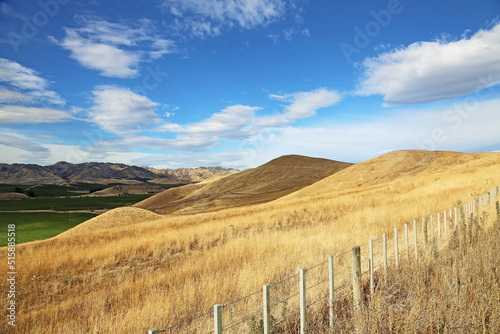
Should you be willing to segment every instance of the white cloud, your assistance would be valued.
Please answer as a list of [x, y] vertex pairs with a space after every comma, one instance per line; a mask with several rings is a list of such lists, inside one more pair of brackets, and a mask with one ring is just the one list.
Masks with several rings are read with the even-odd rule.
[[278, 94], [270, 94], [272, 93], [268, 94], [268, 98], [273, 99], [271, 100], [276, 100], [285, 101], [289, 99], [290, 99], [291, 95], [289, 94], [282, 95]]
[[285, 40], [290, 41], [292, 41], [293, 37], [293, 35], [297, 32], [292, 28], [287, 29], [283, 30], [283, 35]]
[[52, 37], [52, 41], [71, 52], [71, 57], [87, 68], [100, 71], [101, 75], [109, 77], [128, 78], [137, 76], [139, 64], [144, 61], [161, 58], [165, 54], [175, 52], [175, 45], [173, 41], [162, 38], [150, 20], [142, 19], [133, 25], [109, 22], [102, 19], [77, 16], [77, 20], [80, 24], [81, 28], [65, 28], [65, 37], [59, 41]]
[[13, 124], [48, 123], [66, 122], [72, 119], [72, 115], [65, 111], [49, 108], [28, 107], [24, 106], [6, 105], [0, 105], [0, 124]]
[[112, 86], [99, 86], [93, 92], [94, 96], [93, 101], [95, 105], [91, 109], [89, 114], [92, 121], [102, 128], [115, 134], [123, 136], [139, 132], [146, 129], [152, 124], [157, 124], [161, 122], [154, 110], [160, 105], [146, 97], [132, 92], [126, 89]]
[[48, 89], [49, 83], [47, 80], [39, 76], [37, 72], [29, 68], [25, 67], [14, 61], [2, 58], [0, 58], [0, 81], [12, 88], [10, 89], [2, 89], [2, 96], [9, 102], [47, 102], [53, 104], [62, 105], [66, 103], [57, 93]]
[[167, 12], [175, 16], [174, 27], [180, 31], [187, 31], [193, 36], [202, 38], [219, 35], [223, 29], [237, 26], [245, 29], [249, 29], [261, 26], [266, 26], [284, 15], [286, 10], [286, 3], [282, 0], [249, 0], [245, 1], [235, 0], [164, 0], [162, 6]]
[[181, 140], [177, 139], [171, 139], [143, 136], [135, 136], [131, 135], [117, 139], [107, 139], [94, 143], [89, 146], [79, 148], [88, 154], [106, 156], [112, 154], [133, 152], [142, 149], [147, 149], [165, 152], [179, 151], [188, 152], [203, 152], [208, 150], [214, 146], [214, 141], [210, 138], [198, 136], [186, 137]]
[[15, 102], [30, 103], [34, 101], [34, 100], [33, 96], [29, 96], [20, 92], [3, 88], [0, 88], [0, 103], [17, 103]]
[[279, 35], [275, 34], [269, 34], [268, 37], [269, 38], [273, 41], [274, 44], [278, 44], [280, 39]]
[[[8, 161], [15, 161], [26, 160], [31, 162], [34, 160], [38, 161], [42, 161], [50, 156], [50, 151], [46, 148], [36, 143], [25, 138], [19, 136], [7, 135], [0, 134], [0, 145], [5, 146], [2, 150], [2, 155], [4, 159], [8, 159]], [[21, 152], [18, 150], [22, 150]]]
[[470, 37], [462, 36], [461, 40], [451, 41], [441, 40], [430, 42], [419, 42], [382, 54], [375, 58], [365, 59], [363, 64], [365, 72], [356, 93], [360, 95], [383, 95], [386, 105], [400, 105], [416, 103], [422, 103], [462, 96], [482, 89], [500, 83], [500, 23], [489, 30], [481, 30]]
[[[198, 122], [186, 124], [170, 123], [164, 123], [160, 125], [161, 121], [155, 113], [158, 104], [144, 97], [121, 88], [110, 86], [100, 86], [94, 92], [94, 105], [89, 113], [90, 120], [102, 128], [119, 136], [118, 138], [100, 140], [87, 147], [80, 148], [86, 153], [103, 157], [112, 154], [125, 153], [140, 149], [147, 149], [165, 152], [205, 152], [215, 147], [222, 146], [224, 141], [243, 142], [258, 137], [265, 132], [284, 127], [301, 118], [314, 116], [317, 109], [335, 104], [340, 98], [338, 93], [323, 88], [314, 91], [289, 94], [286, 101], [289, 103], [281, 114], [260, 116], [255, 114], [263, 108], [253, 106], [233, 105], [213, 114], [209, 117]], [[154, 136], [143, 134], [147, 131], [156, 132]], [[165, 138], [159, 137], [159, 133], [169, 133]], [[164, 108], [171, 108], [165, 104]]]
[[[200, 122], [182, 125], [175, 123], [166, 123], [156, 129], [157, 131], [175, 133], [177, 136], [175, 140], [180, 143], [178, 147], [187, 148], [191, 150], [202, 151], [217, 146], [221, 142], [227, 140], [247, 140], [265, 131], [286, 126], [299, 119], [315, 116], [318, 109], [335, 105], [342, 97], [335, 91], [322, 88], [308, 92], [301, 92], [285, 95], [269, 94], [271, 98], [286, 101], [290, 104], [285, 106], [282, 114], [259, 116], [255, 113], [263, 108], [253, 106], [237, 105], [230, 106]], [[165, 145], [173, 145], [170, 139]]]
[[467, 152], [490, 146], [495, 143], [500, 146], [500, 132], [498, 132], [500, 100], [493, 100], [469, 103], [463, 101], [444, 108], [417, 110], [407, 110], [389, 113], [381, 116], [369, 118], [362, 122], [351, 122], [341, 121], [305, 127], [284, 127], [275, 132], [263, 143], [256, 142], [247, 148], [242, 146], [240, 167], [254, 167], [281, 155], [288, 154], [300, 154], [353, 162], [359, 162], [376, 156], [388, 151], [406, 149], [446, 150]]
[[284, 116], [287, 119], [293, 120], [298, 119], [315, 116], [318, 109], [335, 105], [340, 101], [342, 97], [337, 91], [322, 88], [313, 91], [294, 93], [292, 99], [292, 104], [287, 107]]
[[209, 118], [203, 121], [183, 126], [176, 124], [166, 124], [162, 127], [164, 131], [201, 136], [214, 136], [220, 139], [231, 139], [233, 138], [240, 139], [241, 135], [245, 136], [245, 128], [251, 120], [255, 119], [255, 111], [259, 110], [262, 108], [240, 105], [234, 105], [226, 108], [219, 113], [215, 113]]
[[60, 44], [62, 47], [71, 51], [71, 57], [79, 62], [83, 66], [95, 70], [99, 70], [103, 76], [123, 78], [135, 77], [138, 73], [137, 66], [141, 57], [135, 53], [119, 49], [118, 47], [101, 43], [97, 43], [91, 40], [82, 37], [74, 31], [66, 29], [66, 36]]

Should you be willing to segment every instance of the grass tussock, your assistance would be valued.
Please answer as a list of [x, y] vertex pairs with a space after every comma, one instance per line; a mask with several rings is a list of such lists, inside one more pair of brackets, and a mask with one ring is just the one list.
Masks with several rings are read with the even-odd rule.
[[[345, 169], [297, 192], [268, 203], [206, 213], [183, 215], [168, 215], [161, 219], [141, 222], [141, 214], [135, 215], [124, 224], [100, 221], [111, 228], [98, 230], [88, 229], [47, 240], [19, 245], [16, 250], [18, 278], [17, 323], [16, 330], [33, 333], [99, 333], [119, 331], [123, 333], [145, 333], [152, 327], [163, 329], [211, 310], [216, 303], [225, 304], [262, 289], [263, 284], [277, 282], [298, 273], [299, 268], [307, 268], [326, 260], [327, 254], [338, 254], [413, 220], [454, 207], [458, 201], [468, 201], [500, 184], [500, 154], [458, 154], [446, 152], [396, 152]], [[255, 299], [247, 308], [260, 307], [261, 299]], [[399, 306], [393, 306], [393, 317], [400, 315]], [[459, 298], [468, 298], [467, 291], [460, 290]], [[0, 332], [7, 332], [7, 326], [2, 322]], [[1, 294], [0, 303], [6, 304], [6, 296]], [[6, 249], [2, 247], [0, 254], [5, 257]], [[0, 270], [7, 271], [3, 262]], [[351, 328], [347, 321], [345, 331]], [[3, 281], [2, 290], [7, 286]]]

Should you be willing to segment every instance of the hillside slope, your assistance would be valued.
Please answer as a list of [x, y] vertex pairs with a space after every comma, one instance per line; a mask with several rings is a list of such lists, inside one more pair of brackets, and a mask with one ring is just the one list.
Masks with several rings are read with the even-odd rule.
[[[418, 151], [406, 150], [404, 151], [394, 151], [357, 164], [345, 170], [339, 172], [297, 192], [282, 198], [280, 204], [289, 202], [292, 206], [294, 201], [312, 201], [323, 198], [331, 198], [341, 195], [349, 194], [353, 196], [368, 190], [384, 192], [388, 186], [397, 188], [404, 186], [410, 190], [417, 188], [421, 183], [432, 186], [432, 182], [439, 186], [443, 181], [451, 183], [461, 175], [470, 175], [496, 167], [500, 168], [500, 153], [464, 153], [445, 151]], [[500, 175], [500, 169], [497, 175], [493, 172], [490, 177], [496, 177]]]
[[174, 189], [170, 189], [134, 205], [160, 214], [179, 213], [197, 213], [266, 202], [274, 200], [303, 188], [352, 165], [353, 164], [324, 159], [293, 155], [288, 155], [273, 160], [259, 167], [228, 176], [212, 182], [195, 186], [186, 186]]
[[122, 208], [117, 208], [104, 213], [96, 217], [90, 219], [65, 232], [61, 233], [58, 237], [62, 237], [73, 236], [120, 227], [129, 226], [135, 224], [154, 221], [159, 221], [166, 222], [164, 217], [143, 209], [128, 207], [120, 207]]
[[139, 185], [118, 185], [114, 186], [98, 191], [92, 193], [88, 196], [113, 196], [133, 194], [157, 194], [165, 190], [161, 187], [156, 185], [148, 184], [141, 184]]

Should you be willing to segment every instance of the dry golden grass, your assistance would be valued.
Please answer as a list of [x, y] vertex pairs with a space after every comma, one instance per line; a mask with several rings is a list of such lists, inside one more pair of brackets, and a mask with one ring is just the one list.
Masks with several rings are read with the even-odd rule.
[[160, 221], [163, 223], [168, 224], [168, 223], [165, 217], [144, 209], [132, 207], [121, 207], [106, 212], [85, 222], [80, 224], [73, 228], [65, 232], [61, 233], [58, 237], [62, 237], [78, 235], [93, 232], [99, 232], [104, 230], [127, 226], [139, 223], [155, 221]]
[[[362, 313], [360, 317], [353, 316], [352, 291], [346, 291], [339, 295], [334, 306], [335, 310], [334, 332], [389, 333], [500, 333], [500, 250], [500, 210], [490, 206], [489, 210], [474, 218], [470, 218], [465, 225], [453, 230], [443, 247], [428, 250], [425, 256], [416, 261], [403, 260], [399, 268], [391, 267], [386, 278], [381, 270], [376, 273], [376, 287], [374, 295], [369, 295], [369, 283], [365, 279], [364, 284], [365, 297], [362, 304]], [[309, 323], [309, 330], [314, 333], [323, 333], [330, 332], [328, 320], [328, 305], [322, 302]], [[283, 326], [277, 333], [292, 333], [297, 324], [292, 322], [288, 327]]]
[[[33, 333], [103, 333], [113, 331], [124, 333], [141, 333], [152, 327], [165, 328], [209, 310], [217, 303], [226, 303], [260, 289], [264, 283], [273, 283], [298, 272], [299, 267], [309, 267], [325, 260], [327, 254], [337, 254], [400, 226], [405, 222], [454, 207], [458, 201], [468, 201], [500, 184], [500, 153], [465, 154], [448, 152], [401, 151], [388, 154], [347, 168], [310, 186], [272, 202], [200, 214], [168, 216], [164, 219], [140, 222], [140, 214], [134, 224], [66, 236], [18, 246], [18, 331]], [[1, 303], [5, 303], [6, 296], [2, 295]]]

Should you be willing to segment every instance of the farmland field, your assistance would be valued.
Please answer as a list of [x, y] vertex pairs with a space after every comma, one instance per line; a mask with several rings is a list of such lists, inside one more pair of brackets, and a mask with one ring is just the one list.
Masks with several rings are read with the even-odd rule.
[[83, 197], [61, 198], [38, 198], [13, 201], [0, 201], [0, 211], [36, 210], [52, 210], [59, 211], [82, 210], [95, 210], [110, 209], [138, 202], [151, 196], [151, 194], [146, 194], [142, 195], [113, 196], [105, 197]]
[[[28, 189], [31, 189], [37, 197], [48, 197], [71, 196], [78, 196], [82, 194], [78, 192], [90, 192], [90, 193], [101, 190], [118, 185], [124, 185], [124, 183], [111, 183], [107, 184], [95, 183], [75, 183], [70, 185], [54, 184], [32, 185], [0, 184], [0, 193], [16, 192], [16, 188], [22, 190], [25, 194]], [[142, 183], [142, 185], [149, 185], [158, 186], [167, 189], [180, 186], [183, 184], [165, 184], [151, 183]]]
[[[94, 214], [88, 213], [71, 213], [71, 217], [69, 213], [0, 213], [0, 227], [3, 235], [7, 235], [7, 225], [11, 224], [15, 224], [16, 228], [16, 244], [37, 240], [47, 239], [55, 236], [95, 216]], [[3, 237], [0, 241], [0, 247], [7, 245], [7, 239]]]

